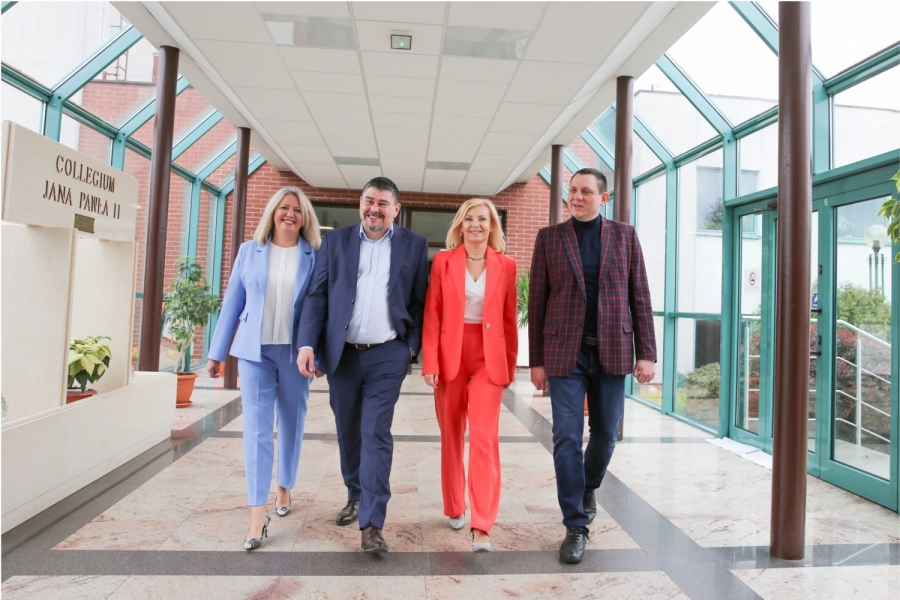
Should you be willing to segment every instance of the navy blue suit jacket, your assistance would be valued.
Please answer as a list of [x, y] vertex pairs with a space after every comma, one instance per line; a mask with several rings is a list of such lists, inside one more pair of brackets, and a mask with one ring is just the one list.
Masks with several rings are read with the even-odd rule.
[[[299, 347], [312, 347], [316, 355], [318, 367], [326, 374], [334, 373], [342, 355], [356, 297], [360, 248], [360, 224], [356, 223], [326, 233], [318, 253], [314, 273], [303, 305], [298, 340]], [[389, 311], [397, 337], [405, 342], [415, 354], [420, 351], [425, 298], [427, 288], [428, 266], [427, 240], [422, 236], [395, 224], [391, 242], [391, 260], [388, 290]]]

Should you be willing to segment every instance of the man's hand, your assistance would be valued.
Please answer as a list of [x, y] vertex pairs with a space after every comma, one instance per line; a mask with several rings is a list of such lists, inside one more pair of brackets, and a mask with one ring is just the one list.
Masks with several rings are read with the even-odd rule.
[[315, 374], [316, 378], [321, 378], [323, 375], [324, 377], [324, 372], [321, 371], [317, 365], [315, 369]]
[[638, 360], [633, 371], [633, 377], [641, 384], [649, 383], [655, 377], [656, 369], [655, 363], [649, 360]]
[[312, 378], [317, 369], [314, 360], [314, 353], [312, 349], [308, 348], [301, 348], [298, 354], [297, 363], [298, 368], [302, 375], [309, 378]]
[[209, 359], [207, 363], [207, 370], [210, 378], [218, 378], [219, 370], [220, 372], [221, 362], [219, 361]]
[[531, 380], [537, 390], [542, 391], [547, 391], [547, 378], [543, 367], [532, 367], [530, 370]]
[[423, 376], [426, 384], [435, 389], [437, 388], [439, 375], [427, 374]]

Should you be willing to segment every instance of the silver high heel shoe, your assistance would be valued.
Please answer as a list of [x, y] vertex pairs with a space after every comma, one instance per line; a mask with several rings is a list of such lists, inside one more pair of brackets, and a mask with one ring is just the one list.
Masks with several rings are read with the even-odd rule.
[[275, 512], [277, 516], [281, 517], [285, 517], [291, 512], [292, 508], [292, 500], [289, 496], [289, 505], [281, 507], [277, 506], [275, 508]]
[[472, 544], [472, 552], [491, 552], [491, 545], [490, 541], [484, 542], [474, 542], [474, 532], [475, 531], [471, 532]]
[[267, 536], [267, 529], [270, 519], [269, 515], [266, 515], [266, 519], [262, 528], [260, 538], [251, 538], [245, 539], [244, 544], [245, 550], [253, 550], [261, 547], [263, 541], [262, 538]]
[[465, 526], [466, 522], [466, 516], [464, 511], [458, 518], [450, 517], [449, 522], [450, 527], [455, 530], [460, 530]]

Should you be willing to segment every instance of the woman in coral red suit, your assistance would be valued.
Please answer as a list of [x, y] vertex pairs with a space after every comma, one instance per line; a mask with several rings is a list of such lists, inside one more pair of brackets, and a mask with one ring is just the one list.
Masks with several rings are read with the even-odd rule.
[[514, 380], [518, 341], [516, 318], [516, 265], [513, 259], [504, 255], [506, 245], [495, 206], [488, 200], [476, 198], [466, 201], [458, 210], [447, 236], [448, 251], [438, 253], [434, 259], [426, 302], [423, 335], [423, 374], [427, 384], [435, 389], [435, 406], [441, 433], [441, 474], [444, 511], [452, 528], [461, 530], [466, 522], [466, 474], [463, 463], [464, 441], [467, 419], [469, 428], [469, 470], [468, 489], [471, 512], [472, 551], [490, 551], [490, 535], [499, 507], [501, 479], [498, 432], [502, 391]]

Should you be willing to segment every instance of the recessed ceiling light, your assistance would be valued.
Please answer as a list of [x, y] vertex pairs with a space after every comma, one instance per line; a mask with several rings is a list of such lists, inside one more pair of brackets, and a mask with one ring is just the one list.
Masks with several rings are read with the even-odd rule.
[[342, 165], [380, 166], [379, 158], [356, 157], [334, 156], [335, 164]]
[[391, 34], [391, 48], [401, 50], [411, 50], [411, 44], [412, 36], [403, 34]]
[[351, 19], [347, 19], [263, 13], [262, 15], [276, 44], [294, 46], [355, 49], [356, 45]]
[[466, 56], [474, 57], [508, 59], [521, 59], [533, 32], [531, 31], [460, 26], [448, 26], [446, 29], [443, 55]]
[[459, 171], [467, 171], [469, 168], [471, 163], [461, 162], [437, 161], [427, 161], [426, 165], [426, 169]]

